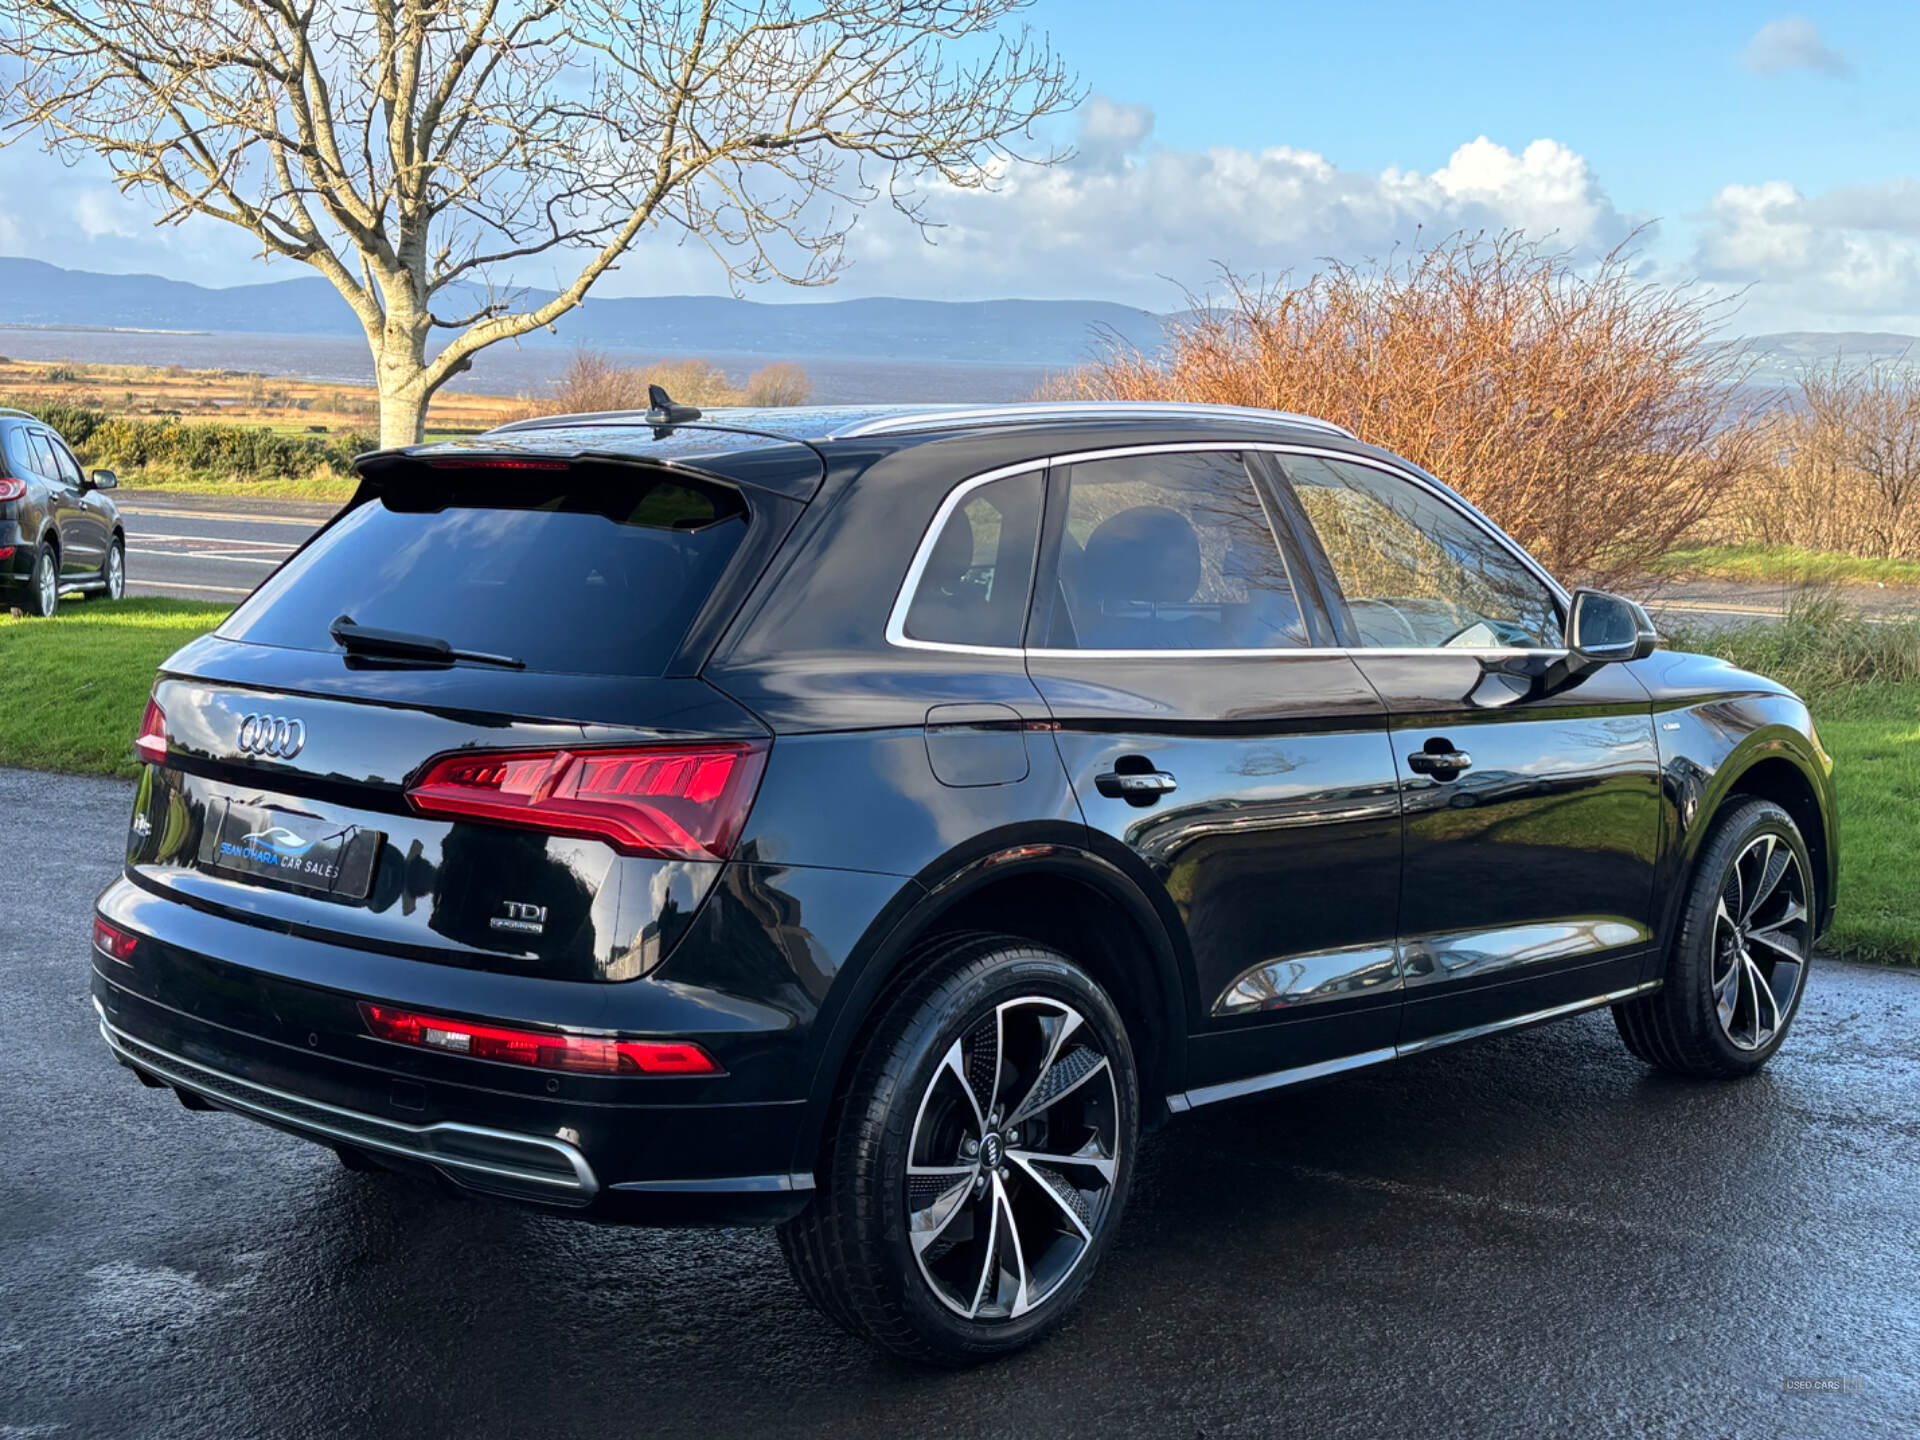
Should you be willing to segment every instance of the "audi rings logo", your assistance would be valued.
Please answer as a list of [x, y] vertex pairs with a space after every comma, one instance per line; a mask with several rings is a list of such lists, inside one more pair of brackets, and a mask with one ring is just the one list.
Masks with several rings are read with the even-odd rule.
[[254, 755], [293, 759], [304, 746], [306, 732], [303, 721], [251, 712], [242, 719], [238, 734], [238, 744], [241, 751]]

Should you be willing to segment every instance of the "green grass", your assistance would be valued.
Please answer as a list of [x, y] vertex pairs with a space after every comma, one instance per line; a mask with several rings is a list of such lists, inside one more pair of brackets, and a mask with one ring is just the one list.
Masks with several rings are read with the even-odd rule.
[[1843, 553], [1809, 551], [1797, 547], [1749, 544], [1687, 548], [1669, 552], [1657, 566], [1661, 574], [1728, 580], [1779, 583], [1863, 584], [1920, 588], [1920, 561], [1862, 557]]
[[1859, 958], [1920, 965], [1920, 863], [1915, 860], [1920, 843], [1920, 684], [1874, 687], [1870, 697], [1857, 698], [1843, 708], [1849, 718], [1827, 718], [1828, 708], [1815, 703], [1816, 720], [1823, 744], [1834, 758], [1840, 820], [1841, 870], [1836, 921], [1824, 948]]
[[1847, 616], [1835, 602], [1825, 600], [1799, 607], [1782, 624], [1759, 623], [1718, 630], [1691, 630], [1668, 637], [1672, 648], [1714, 654], [1791, 686], [1809, 702], [1825, 748], [1834, 758], [1839, 814], [1841, 862], [1836, 921], [1825, 948], [1850, 956], [1920, 965], [1920, 710], [1920, 621], [1872, 624]]
[[328, 473], [292, 479], [255, 479], [219, 473], [157, 465], [117, 471], [122, 494], [136, 496], [143, 491], [165, 491], [175, 493], [258, 499], [345, 501], [353, 495], [359, 482], [353, 476], [341, 477]]
[[177, 648], [218, 625], [230, 607], [178, 600], [138, 598], [111, 604], [67, 598], [53, 620], [13, 619], [0, 615], [0, 765], [128, 777], [139, 774], [131, 748], [159, 664]]

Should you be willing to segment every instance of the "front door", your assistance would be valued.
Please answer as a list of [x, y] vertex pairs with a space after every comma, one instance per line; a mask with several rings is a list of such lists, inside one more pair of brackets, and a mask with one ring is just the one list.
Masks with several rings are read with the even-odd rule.
[[1530, 698], [1486, 675], [1483, 658], [1541, 667], [1564, 652], [1560, 599], [1502, 536], [1433, 487], [1384, 467], [1330, 456], [1275, 455], [1305, 523], [1305, 542], [1333, 618], [1362, 673], [1386, 706], [1403, 807], [1406, 842], [1398, 931], [1406, 998], [1400, 1042], [1405, 1050], [1633, 986], [1652, 938], [1652, 899], [1658, 835], [1658, 762], [1649, 697], [1626, 665], [1607, 665], [1557, 693]]
[[1398, 1027], [1399, 982], [1394, 953], [1400, 853], [1399, 799], [1385, 708], [1352, 660], [1338, 650], [1298, 574], [1303, 557], [1239, 452], [1185, 450], [1056, 464], [1049, 474], [1046, 539], [1028, 642], [1028, 670], [1052, 712], [1058, 746], [1097, 846], [1153, 894], [1188, 953], [1189, 1007], [1197, 1033], [1189, 1048], [1189, 1097], [1204, 1101], [1390, 1053]]

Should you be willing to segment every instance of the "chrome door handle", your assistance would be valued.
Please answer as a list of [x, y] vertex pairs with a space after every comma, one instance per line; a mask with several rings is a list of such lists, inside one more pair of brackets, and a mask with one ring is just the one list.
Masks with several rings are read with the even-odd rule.
[[1095, 781], [1096, 787], [1101, 794], [1113, 798], [1124, 798], [1137, 803], [1146, 803], [1178, 788], [1177, 782], [1171, 773], [1159, 771], [1125, 773], [1110, 771], [1098, 775]]
[[1451, 779], [1472, 766], [1472, 757], [1466, 752], [1451, 750], [1432, 751], [1422, 750], [1409, 755], [1407, 761], [1409, 769], [1417, 774], [1426, 775], [1443, 780]]

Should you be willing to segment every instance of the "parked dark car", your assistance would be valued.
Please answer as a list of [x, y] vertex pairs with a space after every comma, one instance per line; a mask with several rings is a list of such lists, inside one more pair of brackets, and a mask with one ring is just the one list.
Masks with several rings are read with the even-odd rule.
[[590, 1218], [660, 1224], [774, 1222], [797, 1281], [828, 1318], [901, 1354], [948, 1362], [1003, 1353], [1053, 1326], [1081, 1295], [1120, 1218], [1142, 1133], [1185, 1111], [1608, 1005], [1641, 1061], [1703, 1078], [1752, 1073], [1783, 1043], [1832, 904], [1837, 856], [1829, 762], [1802, 702], [1774, 682], [1658, 644], [1638, 605], [1594, 590], [1569, 594], [1451, 489], [1328, 423], [1228, 408], [1129, 405], [572, 416], [361, 459], [357, 497], [213, 632], [165, 663], [136, 746], [145, 760], [123, 874], [98, 900], [92, 986], [111, 1051], [146, 1082], [330, 1145], [353, 1169], [392, 1168]]
[[114, 472], [97, 469], [86, 475], [63, 438], [49, 426], [25, 411], [0, 410], [0, 553], [0, 605], [15, 606], [41, 618], [55, 614], [62, 591], [98, 592], [116, 601], [125, 593], [125, 540], [117, 507], [106, 493], [118, 486]]

